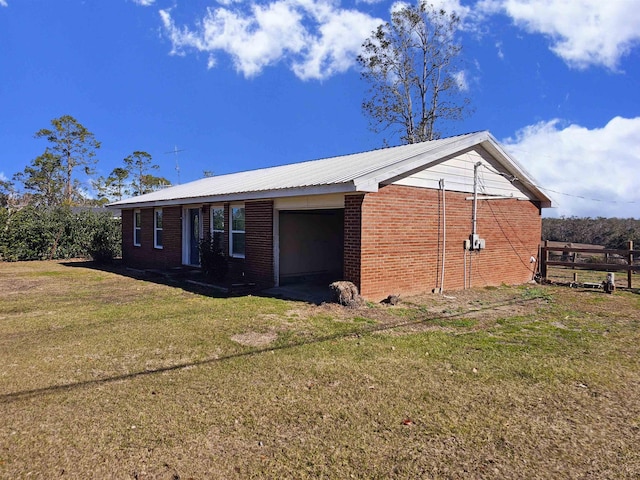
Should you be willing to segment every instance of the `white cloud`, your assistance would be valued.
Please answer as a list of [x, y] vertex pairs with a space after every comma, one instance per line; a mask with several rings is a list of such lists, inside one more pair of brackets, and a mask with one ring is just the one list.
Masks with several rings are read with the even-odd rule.
[[518, 131], [515, 138], [505, 139], [504, 145], [536, 179], [542, 187], [561, 193], [547, 192], [556, 202], [557, 208], [545, 213], [551, 216], [630, 217], [640, 218], [640, 194], [637, 171], [640, 160], [640, 117], [630, 118], [615, 117], [602, 128], [589, 129], [578, 125], [563, 126], [561, 121], [557, 119], [528, 126]]
[[[496, 13], [494, 12], [487, 12], [486, 8], [481, 8], [462, 5], [459, 0], [424, 0], [427, 4], [432, 6], [437, 11], [441, 9], [450, 14], [455, 13], [460, 19], [459, 29], [473, 31], [477, 30], [480, 23], [486, 17], [487, 13]], [[416, 2], [412, 1], [397, 0], [390, 8], [390, 12], [397, 11], [407, 6], [413, 5]], [[484, 0], [482, 0], [478, 3], [484, 3]]]
[[591, 66], [603, 66], [616, 71], [620, 61], [632, 48], [640, 42], [640, 11], [637, 0], [615, 0], [611, 1], [593, 0], [573, 0], [569, 1], [547, 0], [482, 0], [476, 4], [476, 9], [491, 14], [501, 12], [512, 18], [515, 23], [530, 33], [538, 33], [548, 36], [551, 40], [551, 50], [565, 61], [570, 66], [582, 69]]
[[134, 3], [141, 6], [150, 6], [154, 4], [155, 2], [155, 0], [133, 0]]
[[[192, 27], [175, 25], [170, 9], [160, 11], [167, 36], [172, 40], [172, 54], [183, 54], [191, 49], [209, 53], [209, 68], [217, 66], [217, 55], [226, 54], [230, 56], [237, 71], [248, 77], [255, 76], [268, 66], [285, 62], [300, 79], [323, 79], [352, 67], [363, 40], [383, 21], [359, 10], [341, 8], [336, 0], [267, 0], [261, 3], [249, 3], [242, 0], [218, 0], [218, 8], [211, 7]], [[461, 30], [483, 32], [487, 26], [485, 22], [489, 15], [503, 14], [511, 18], [516, 25], [529, 33], [546, 35], [550, 41], [550, 49], [570, 66], [580, 68], [603, 66], [611, 70], [617, 70], [621, 60], [636, 45], [640, 43], [640, 8], [636, 7], [637, 0], [618, 0], [607, 2], [600, 0], [478, 0], [473, 4], [463, 4], [461, 0], [426, 0], [434, 6], [459, 15], [461, 19]], [[397, 1], [390, 6], [391, 11], [412, 2]], [[132, 0], [137, 4], [147, 6], [153, 4], [155, 0]], [[356, 3], [375, 3], [380, 0], [356, 0]], [[497, 44], [497, 55], [503, 59], [503, 49]]]
[[172, 43], [172, 54], [182, 54], [191, 49], [209, 53], [209, 68], [216, 66], [216, 54], [225, 53], [231, 57], [235, 68], [246, 77], [256, 76], [266, 67], [285, 62], [300, 79], [323, 79], [347, 70], [352, 66], [364, 40], [383, 21], [358, 11], [338, 8], [328, 0], [277, 0], [267, 4], [237, 5], [208, 9], [205, 16], [192, 28], [175, 26], [170, 10], [161, 10], [160, 15], [166, 32]]
[[235, 3], [240, 3], [244, 1], [245, 0], [217, 0], [217, 3], [220, 5], [226, 6], [230, 6], [234, 4]]
[[467, 73], [464, 71], [457, 71], [453, 76], [454, 80], [460, 91], [465, 92], [469, 91], [469, 83], [467, 77]]
[[0, 6], [3, 7], [8, 7], [8, 2], [7, 4], [6, 0], [0, 0]]
[[441, 9], [449, 13], [456, 13], [463, 20], [470, 15], [473, 14], [473, 9], [470, 7], [461, 5], [460, 0], [427, 0], [427, 2], [437, 9]]

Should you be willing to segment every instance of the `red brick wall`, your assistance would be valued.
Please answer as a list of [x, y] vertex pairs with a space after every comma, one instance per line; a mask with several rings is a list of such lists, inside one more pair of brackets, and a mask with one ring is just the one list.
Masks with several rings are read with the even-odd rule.
[[[407, 294], [427, 292], [441, 285], [441, 191], [391, 185], [383, 187], [376, 193], [349, 195], [345, 196], [344, 229], [344, 277], [358, 285], [364, 297], [374, 299], [383, 298], [390, 294]], [[512, 199], [505, 200], [479, 201], [477, 231], [486, 241], [486, 249], [480, 252], [464, 252], [463, 243], [472, 231], [472, 201], [466, 199], [467, 193], [446, 192], [447, 238], [444, 290], [457, 290], [465, 287], [465, 253], [467, 261], [467, 285], [477, 286], [522, 283], [532, 278], [532, 267], [528, 258], [536, 255], [541, 233], [540, 207], [531, 202]], [[142, 246], [133, 247], [133, 209], [123, 210], [123, 257], [126, 264], [141, 267], [166, 268], [182, 265], [182, 207], [164, 207], [163, 249], [153, 248], [153, 208], [142, 209]], [[232, 270], [245, 279], [266, 287], [274, 284], [273, 229], [273, 200], [245, 202], [246, 259], [231, 259]], [[225, 204], [225, 251], [228, 251], [229, 205]], [[209, 230], [209, 206], [203, 211], [205, 232]]]
[[362, 194], [345, 196], [344, 227], [344, 278], [359, 286], [360, 282], [361, 239], [362, 225], [362, 206], [365, 196]]
[[247, 202], [245, 206], [245, 273], [249, 281], [255, 282], [264, 287], [274, 286], [273, 229], [273, 200]]
[[[123, 259], [126, 265], [148, 268], [168, 268], [182, 265], [182, 206], [163, 208], [163, 249], [156, 249], [153, 245], [153, 208], [140, 209], [142, 224], [140, 246], [133, 246], [133, 209], [123, 210], [122, 217], [123, 245]], [[249, 202], [245, 203], [245, 259], [237, 258], [230, 258], [230, 276], [233, 281], [252, 281], [261, 286], [272, 286], [274, 281], [273, 238], [273, 200]], [[230, 206], [227, 202], [224, 206], [225, 218], [224, 251], [228, 254], [230, 224]], [[206, 206], [202, 209], [203, 221], [203, 233], [210, 232], [210, 206]]]
[[163, 249], [154, 248], [154, 208], [140, 209], [141, 217], [141, 246], [133, 246], [133, 209], [122, 210], [122, 240], [123, 260], [126, 265], [149, 268], [168, 268], [182, 265], [182, 232], [181, 207], [163, 207]]
[[[441, 257], [441, 191], [391, 185], [383, 187], [376, 193], [366, 194], [362, 202], [360, 254], [360, 278], [358, 283], [356, 267], [347, 267], [354, 261], [347, 257], [347, 251], [357, 257], [357, 249], [347, 244], [357, 245], [357, 234], [347, 234], [358, 222], [357, 214], [348, 211], [355, 208], [356, 199], [345, 201], [345, 276], [359, 285], [363, 296], [374, 299], [383, 298], [390, 294], [408, 294], [428, 292], [440, 285]], [[467, 267], [473, 286], [525, 283], [532, 278], [532, 266], [529, 262], [530, 257], [536, 255], [541, 235], [540, 208], [531, 201], [507, 200], [478, 201], [477, 231], [486, 241], [486, 250], [467, 253]], [[472, 201], [466, 199], [468, 193], [446, 192], [446, 249], [444, 290], [462, 289], [465, 285], [463, 241], [469, 237], [472, 229]]]

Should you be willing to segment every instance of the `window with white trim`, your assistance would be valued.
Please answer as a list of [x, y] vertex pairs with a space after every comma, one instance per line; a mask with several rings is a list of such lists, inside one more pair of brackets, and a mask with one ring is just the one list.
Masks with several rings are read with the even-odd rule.
[[158, 249], [163, 249], [163, 213], [162, 208], [156, 208], [154, 211], [154, 247]]
[[244, 206], [231, 206], [231, 216], [230, 243], [229, 247], [231, 256], [234, 257], [245, 258], [245, 210]]
[[210, 211], [211, 217], [210, 221], [212, 237], [218, 237], [222, 239], [224, 232], [224, 207], [211, 207]]
[[141, 246], [141, 214], [140, 210], [134, 210], [133, 215], [133, 242], [134, 246]]

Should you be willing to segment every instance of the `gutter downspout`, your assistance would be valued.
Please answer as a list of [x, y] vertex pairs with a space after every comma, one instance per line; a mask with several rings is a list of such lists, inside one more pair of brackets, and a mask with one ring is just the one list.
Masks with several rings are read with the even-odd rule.
[[446, 252], [446, 214], [445, 187], [445, 183], [444, 179], [440, 179], [439, 184], [442, 191], [442, 201], [443, 229], [442, 252], [441, 268], [440, 287], [439, 291], [442, 294], [444, 290], [445, 266]]
[[463, 260], [463, 285], [464, 285], [463, 289], [466, 290], [467, 288], [467, 251], [465, 248], [463, 254], [464, 255]]
[[478, 169], [483, 164], [479, 161], [474, 164], [473, 202], [472, 225], [472, 235], [477, 234], [477, 209], [478, 191], [477, 193], [478, 187]]

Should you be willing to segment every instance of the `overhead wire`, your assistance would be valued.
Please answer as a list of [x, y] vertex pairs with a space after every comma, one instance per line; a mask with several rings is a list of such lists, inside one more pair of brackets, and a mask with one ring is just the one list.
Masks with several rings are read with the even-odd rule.
[[559, 191], [538, 185], [528, 180], [519, 178], [511, 174], [500, 172], [489, 165], [483, 164], [483, 167], [494, 173], [499, 175], [505, 178], [511, 182], [518, 181], [523, 183], [545, 191], [565, 196], [582, 199], [583, 200], [605, 203], [620, 204], [639, 204], [640, 201], [630, 201], [608, 200], [586, 197], [582, 195], [572, 194]]

